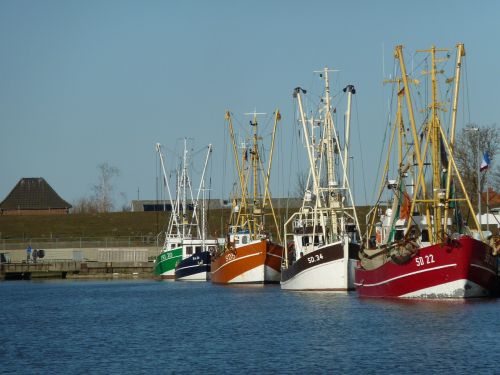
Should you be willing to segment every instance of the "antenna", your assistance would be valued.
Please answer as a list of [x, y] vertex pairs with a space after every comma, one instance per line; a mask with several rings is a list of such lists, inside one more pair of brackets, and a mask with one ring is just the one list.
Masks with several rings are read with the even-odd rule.
[[382, 43], [382, 68], [383, 78], [385, 78], [385, 45], [386, 44]]
[[256, 123], [257, 119], [257, 115], [265, 115], [268, 113], [260, 113], [255, 110], [257, 109], [254, 109], [254, 112], [243, 113], [245, 114], [243, 115], [249, 115], [253, 116], [253, 120], [250, 121], [250, 125], [254, 126], [258, 125]]
[[245, 114], [243, 115], [253, 115], [254, 117], [258, 115], [265, 115], [268, 113], [262, 113], [256, 112], [256, 109], [254, 109], [254, 112], [243, 113]]

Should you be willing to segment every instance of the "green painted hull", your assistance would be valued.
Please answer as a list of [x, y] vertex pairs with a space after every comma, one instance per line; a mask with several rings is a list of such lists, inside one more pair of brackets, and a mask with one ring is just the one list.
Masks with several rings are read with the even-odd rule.
[[182, 260], [182, 246], [171, 250], [165, 251], [159, 254], [156, 259], [155, 263], [154, 274], [159, 277], [164, 278], [174, 278], [175, 274], [175, 268], [178, 263]]

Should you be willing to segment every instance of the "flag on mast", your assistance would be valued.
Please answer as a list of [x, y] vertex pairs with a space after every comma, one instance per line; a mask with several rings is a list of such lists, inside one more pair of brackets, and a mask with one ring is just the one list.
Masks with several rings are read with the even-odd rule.
[[489, 166], [491, 162], [490, 160], [487, 152], [484, 152], [482, 161], [480, 167], [480, 171], [484, 171], [484, 170], [488, 169]]

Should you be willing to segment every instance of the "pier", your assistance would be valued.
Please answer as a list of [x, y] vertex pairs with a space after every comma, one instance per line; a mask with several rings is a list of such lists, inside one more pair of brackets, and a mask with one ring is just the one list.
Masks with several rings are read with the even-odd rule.
[[21, 262], [0, 264], [0, 280], [29, 280], [37, 278], [76, 279], [82, 279], [123, 278], [152, 278], [153, 262], [93, 262], [71, 261], [49, 261], [47, 262], [31, 263]]
[[0, 280], [26, 280], [38, 278], [81, 279], [124, 278], [152, 278], [154, 265], [153, 260], [159, 250], [154, 247], [112, 247], [102, 248], [94, 247], [44, 248], [42, 257], [27, 256], [26, 250], [19, 245], [6, 251], [0, 249]]

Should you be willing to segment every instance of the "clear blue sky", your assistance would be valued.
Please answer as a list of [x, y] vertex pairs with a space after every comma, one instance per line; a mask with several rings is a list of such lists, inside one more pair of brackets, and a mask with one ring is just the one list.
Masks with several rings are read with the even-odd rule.
[[[97, 182], [97, 165], [106, 162], [120, 169], [121, 174], [115, 181], [117, 206], [136, 198], [139, 187], [141, 199], [155, 199], [156, 161], [154, 143], [160, 142], [172, 150], [180, 147], [178, 140], [184, 137], [195, 138], [193, 149], [198, 150], [210, 142], [214, 144], [213, 197], [228, 193], [221, 186], [225, 143], [224, 111], [229, 108], [244, 122], [243, 113], [255, 110], [271, 113], [277, 106], [282, 111], [282, 143], [277, 151], [281, 153], [282, 163], [287, 160], [286, 143], [290, 132], [294, 132], [292, 90], [295, 86], [310, 87], [315, 80], [311, 71], [327, 66], [341, 70], [336, 76], [336, 92], [349, 83], [356, 85], [355, 126], [359, 126], [360, 144], [357, 131], [352, 134], [356, 192], [359, 202], [364, 204], [361, 175], [365, 176], [370, 201], [387, 115], [387, 90], [382, 85], [383, 60], [387, 71], [391, 70], [393, 45], [403, 44], [408, 52], [432, 46], [453, 48], [458, 41], [466, 46], [471, 120], [481, 125], [498, 123], [500, 116], [500, 48], [500, 2], [496, 1], [231, 1], [133, 1], [119, 0], [55, 1], [0, 0], [0, 200], [4, 199], [21, 177], [44, 177], [63, 198], [70, 202], [90, 194], [91, 186]], [[275, 197], [285, 193], [288, 177], [273, 188]], [[362, 171], [359, 157], [361, 148], [364, 164]], [[289, 172], [279, 169], [278, 175], [284, 176]]]

